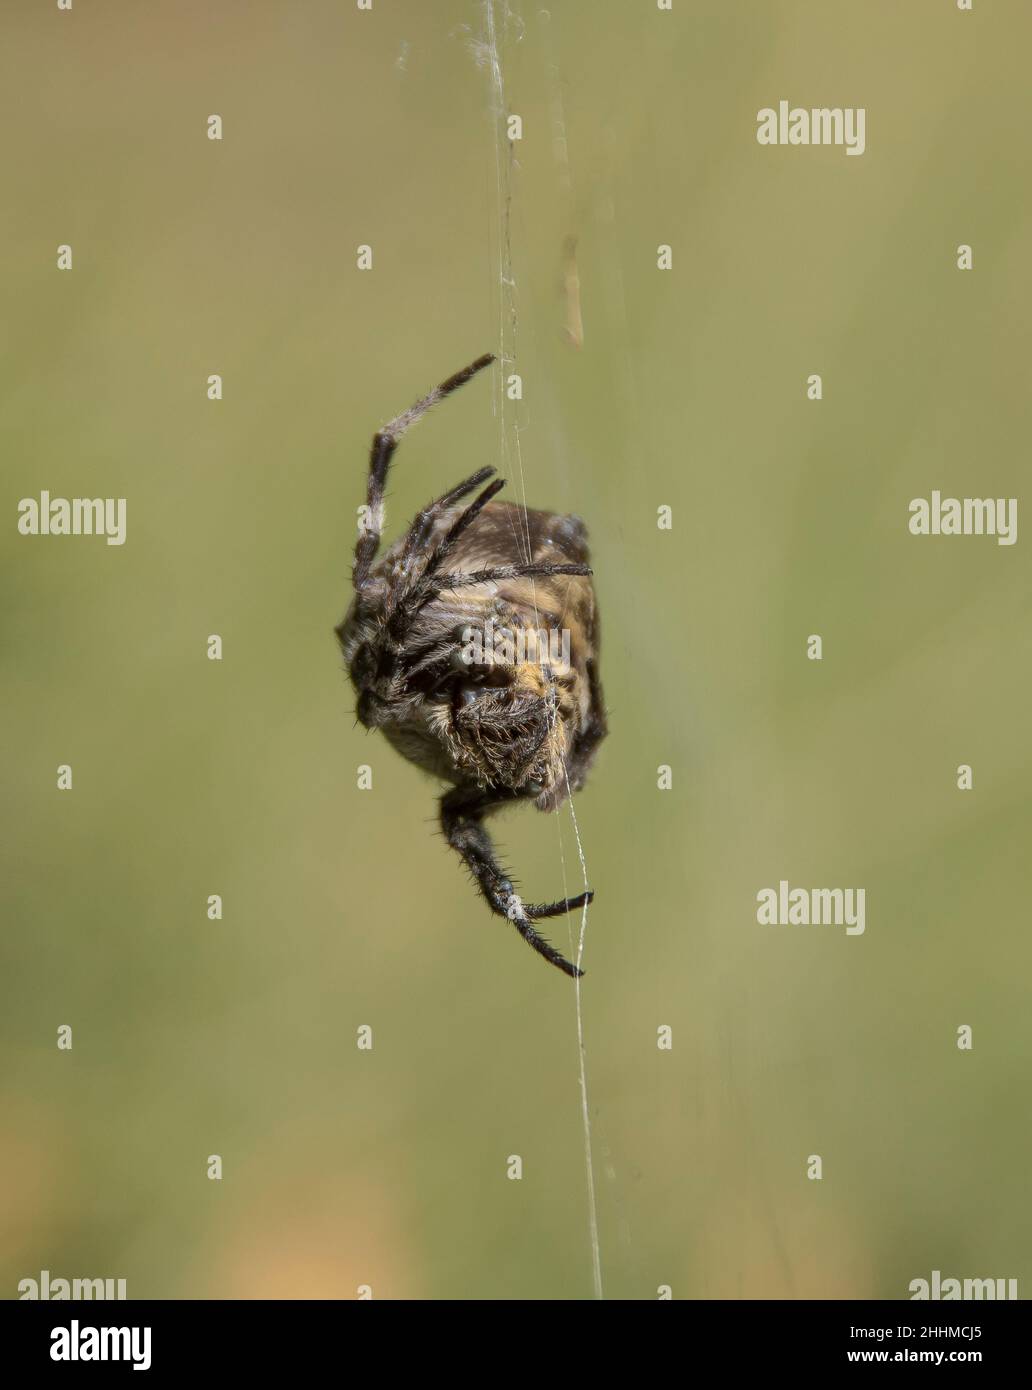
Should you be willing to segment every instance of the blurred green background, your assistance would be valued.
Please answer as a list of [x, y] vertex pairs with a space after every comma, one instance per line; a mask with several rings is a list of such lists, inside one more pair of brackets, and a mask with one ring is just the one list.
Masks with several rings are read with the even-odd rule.
[[[522, 456], [528, 503], [583, 514], [593, 535], [611, 735], [575, 808], [592, 887], [583, 990], [605, 1294], [614, 1297], [904, 1297], [913, 1277], [1032, 1277], [1029, 1199], [1029, 541], [1021, 531], [1030, 426], [1029, 5], [1003, 0], [961, 14], [951, 0], [677, 0], [674, 5], [495, 3], [506, 106], [524, 119], [510, 180], [519, 409], [499, 415], [500, 376], [476, 381], [424, 422], [399, 451], [387, 515], [393, 536], [420, 504], [478, 466]], [[343, 1], [6, 4], [0, 65], [7, 137], [2, 222], [5, 802], [0, 1113], [0, 1293], [29, 1276], [126, 1277], [130, 1297], [352, 1297], [579, 1298], [592, 1294], [573, 988], [486, 911], [435, 830], [435, 786], [355, 722], [331, 628], [344, 611], [370, 434], [441, 378], [499, 343], [501, 227], [483, 3], [377, 0], [368, 14]], [[521, 810], [494, 827], [530, 898], [547, 900], [580, 880], [571, 822]], [[756, 110], [779, 102], [867, 107], [867, 153], [758, 146]], [[931, 493], [1019, 498], [1019, 544], [910, 537], [906, 506]], [[757, 926], [755, 894], [779, 882], [867, 888], [867, 932]], [[18, 536], [17, 502], [51, 495], [127, 497], [128, 543]], [[563, 243], [575, 236], [584, 346], [566, 341]], [[974, 246], [973, 273], [954, 268], [960, 242]], [[824, 662], [806, 660], [808, 634], [824, 636]], [[957, 764], [973, 765], [974, 790], [956, 790]], [[73, 246], [72, 273], [54, 268], [59, 244]], [[373, 271], [355, 269], [357, 245], [373, 246]], [[224, 638], [222, 663], [205, 658], [209, 633]], [[373, 765], [374, 790], [356, 789], [358, 764]], [[974, 1051], [957, 1051], [958, 1025], [974, 1027]], [[823, 1156], [823, 1181], [806, 1180], [807, 1155]], [[658, 244], [673, 246], [673, 271], [656, 270]]]

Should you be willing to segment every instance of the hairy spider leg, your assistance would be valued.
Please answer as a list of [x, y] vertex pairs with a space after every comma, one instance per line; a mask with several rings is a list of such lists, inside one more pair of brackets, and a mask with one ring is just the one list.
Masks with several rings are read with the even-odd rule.
[[353, 583], [358, 590], [368, 581], [370, 568], [379, 548], [384, 522], [384, 493], [390, 462], [403, 434], [435, 404], [446, 397], [495, 360], [493, 354], [485, 354], [465, 368], [448, 378], [428, 394], [377, 432], [372, 441], [367, 488], [368, 518], [356, 543]]
[[443, 513], [497, 472], [492, 466], [486, 466], [428, 504], [417, 513], [410, 526], [401, 554], [399, 563], [403, 573], [409, 569], [413, 559], [423, 548], [435, 523]]
[[488, 904], [495, 913], [511, 921], [519, 933], [532, 948], [569, 976], [576, 978], [584, 973], [568, 960], [535, 930], [535, 920], [555, 917], [580, 908], [593, 899], [591, 891], [547, 905], [525, 905], [499, 865], [491, 839], [483, 823], [484, 816], [513, 799], [515, 795], [493, 790], [472, 789], [459, 787], [445, 794], [440, 801], [441, 824], [447, 843], [460, 854]]
[[495, 479], [462, 511], [443, 538], [432, 547], [418, 576], [405, 585], [390, 614], [386, 628], [389, 638], [397, 642], [405, 632], [415, 616], [434, 593], [426, 586], [443, 559], [453, 549], [458, 539], [505, 484], [505, 479]]
[[593, 572], [591, 567], [583, 564], [545, 563], [530, 563], [495, 567], [480, 571], [453, 573], [436, 576], [429, 582], [429, 587], [436, 592], [489, 582], [507, 580], [522, 577], [544, 577], [560, 575], [591, 576]]

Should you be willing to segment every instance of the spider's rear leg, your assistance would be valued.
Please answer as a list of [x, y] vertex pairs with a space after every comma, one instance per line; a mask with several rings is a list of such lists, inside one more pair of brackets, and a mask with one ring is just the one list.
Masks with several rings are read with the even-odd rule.
[[497, 915], [507, 918], [532, 948], [573, 979], [584, 973], [535, 931], [535, 920], [557, 916], [584, 906], [593, 897], [590, 891], [573, 898], [542, 906], [524, 904], [498, 863], [490, 836], [483, 824], [483, 818], [489, 811], [514, 798], [494, 792], [456, 788], [441, 798], [441, 822], [447, 842], [461, 855], [489, 906]]

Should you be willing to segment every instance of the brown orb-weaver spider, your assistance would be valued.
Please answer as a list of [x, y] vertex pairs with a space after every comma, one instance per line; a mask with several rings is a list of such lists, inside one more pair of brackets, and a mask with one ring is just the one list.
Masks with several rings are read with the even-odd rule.
[[486, 466], [422, 509], [401, 538], [377, 561], [384, 519], [384, 492], [390, 463], [402, 435], [435, 405], [495, 360], [488, 353], [451, 377], [375, 434], [371, 450], [365, 511], [355, 551], [354, 599], [336, 631], [358, 699], [357, 716], [368, 729], [379, 729], [403, 756], [454, 786], [440, 800], [440, 821], [448, 844], [460, 854], [491, 910], [509, 919], [534, 950], [572, 977], [582, 972], [539, 934], [535, 924], [585, 906], [592, 891], [544, 905], [525, 904], [499, 863], [483, 820], [489, 813], [519, 800], [532, 800], [539, 810], [553, 810], [582, 785], [607, 729], [598, 669], [599, 628], [584, 526], [580, 519], [493, 501], [505, 482], [497, 478], [465, 502], [496, 470]]

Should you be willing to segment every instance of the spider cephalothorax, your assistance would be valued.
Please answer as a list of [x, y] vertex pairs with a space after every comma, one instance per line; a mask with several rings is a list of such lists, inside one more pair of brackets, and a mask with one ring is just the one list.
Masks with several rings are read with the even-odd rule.
[[368, 729], [378, 728], [402, 755], [454, 786], [440, 800], [441, 823], [448, 843], [460, 853], [491, 909], [512, 921], [531, 946], [571, 976], [581, 972], [537, 933], [534, 923], [585, 905], [591, 892], [542, 906], [524, 903], [499, 865], [483, 822], [488, 813], [515, 800], [531, 800], [542, 810], [553, 809], [582, 786], [606, 726], [598, 669], [598, 623], [583, 523], [578, 519], [493, 501], [504, 482], [498, 478], [477, 491], [496, 471], [487, 466], [420, 510], [404, 536], [378, 560], [387, 469], [402, 434], [431, 407], [495, 360], [488, 354], [450, 378], [375, 435], [371, 453], [366, 507], [355, 554], [354, 600], [336, 632], [358, 697], [357, 716]]

